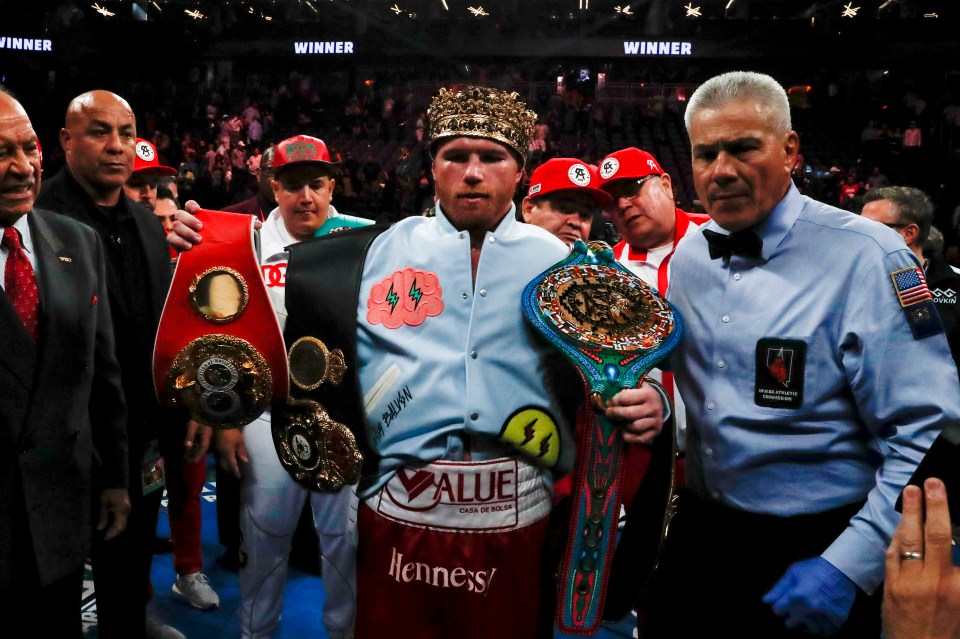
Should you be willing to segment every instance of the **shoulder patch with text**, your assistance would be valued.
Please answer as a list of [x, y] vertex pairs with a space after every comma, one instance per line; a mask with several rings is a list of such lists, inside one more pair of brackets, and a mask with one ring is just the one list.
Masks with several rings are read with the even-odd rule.
[[404, 325], [417, 326], [423, 323], [428, 316], [438, 316], [443, 310], [442, 290], [436, 274], [407, 267], [397, 271], [374, 286], [367, 302], [367, 321], [371, 324], [382, 324], [389, 329], [395, 329]]

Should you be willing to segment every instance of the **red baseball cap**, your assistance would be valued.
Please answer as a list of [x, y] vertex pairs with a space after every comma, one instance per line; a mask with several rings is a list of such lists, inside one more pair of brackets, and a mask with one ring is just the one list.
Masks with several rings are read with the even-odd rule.
[[171, 167], [160, 165], [155, 146], [150, 142], [141, 138], [137, 138], [135, 145], [135, 160], [133, 173], [147, 172], [162, 176], [177, 176], [177, 170]]
[[549, 160], [538, 167], [531, 175], [527, 197], [540, 197], [554, 192], [571, 190], [585, 193], [593, 197], [596, 204], [602, 208], [611, 203], [611, 196], [598, 188], [600, 181], [596, 167], [574, 158], [555, 158]]
[[279, 142], [276, 146], [273, 164], [275, 173], [279, 174], [283, 168], [294, 165], [311, 164], [325, 166], [332, 168], [337, 166], [330, 161], [330, 156], [326, 144], [319, 138], [303, 135], [297, 135]]
[[661, 175], [665, 173], [657, 161], [651, 154], [634, 147], [629, 147], [607, 155], [598, 165], [598, 173], [601, 180], [600, 188], [604, 188], [611, 182], [623, 179], [640, 179], [652, 175]]

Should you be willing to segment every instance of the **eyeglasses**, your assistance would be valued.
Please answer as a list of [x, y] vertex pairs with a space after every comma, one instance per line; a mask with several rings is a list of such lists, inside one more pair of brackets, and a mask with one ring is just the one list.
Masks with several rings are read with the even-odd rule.
[[612, 206], [615, 208], [620, 198], [631, 199], [635, 198], [640, 194], [643, 184], [653, 178], [661, 176], [656, 174], [652, 174], [633, 181], [625, 181], [611, 185], [607, 190], [613, 199]]
[[884, 223], [885, 226], [892, 229], [899, 229], [904, 228], [910, 224], [896, 223]]

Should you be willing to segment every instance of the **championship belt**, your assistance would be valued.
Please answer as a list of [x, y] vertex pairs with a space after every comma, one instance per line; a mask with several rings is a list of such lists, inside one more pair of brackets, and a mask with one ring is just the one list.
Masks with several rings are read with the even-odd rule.
[[282, 334], [262, 280], [258, 259], [254, 250], [253, 216], [202, 210], [195, 215], [204, 224], [203, 241], [179, 257], [161, 319], [155, 344], [153, 364], [154, 385], [161, 403], [167, 407], [186, 409], [193, 420], [220, 429], [237, 428], [252, 422], [274, 402], [284, 402], [288, 395], [288, 369]]
[[[354, 435], [348, 427], [332, 418], [320, 403], [311, 399], [291, 399], [283, 408], [281, 419], [272, 419], [271, 430], [276, 450], [281, 463], [293, 479], [308, 489], [321, 492], [336, 492], [345, 485], [354, 484], [359, 477], [363, 460]], [[347, 369], [343, 352], [339, 349], [330, 350], [323, 342], [313, 336], [304, 336], [295, 341], [288, 353], [291, 382], [301, 391], [313, 391], [325, 383], [339, 386]]]
[[557, 623], [562, 632], [583, 635], [593, 633], [600, 624], [610, 564], [616, 544], [617, 523], [622, 499], [621, 486], [623, 443], [620, 430], [603, 415], [607, 400], [623, 389], [636, 387], [647, 373], [679, 344], [682, 333], [682, 320], [665, 299], [615, 260], [611, 248], [600, 241], [588, 245], [577, 241], [570, 256], [532, 280], [524, 289], [522, 305], [525, 318], [579, 369], [585, 381], [588, 403], [596, 412], [578, 428], [570, 530], [561, 566], [560, 603], [557, 612]]

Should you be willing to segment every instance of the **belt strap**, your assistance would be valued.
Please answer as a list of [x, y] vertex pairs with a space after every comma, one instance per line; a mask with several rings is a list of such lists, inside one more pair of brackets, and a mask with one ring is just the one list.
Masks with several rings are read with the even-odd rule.
[[[376, 475], [377, 459], [368, 446], [364, 426], [365, 420], [356, 365], [357, 313], [363, 267], [370, 245], [388, 226], [376, 225], [336, 233], [289, 246], [290, 255], [286, 273], [286, 304], [288, 315], [284, 336], [289, 345], [305, 337], [315, 338], [331, 349], [340, 349], [346, 367], [340, 383], [335, 385], [325, 383], [311, 389], [291, 388], [291, 395], [296, 399], [309, 399], [321, 404], [333, 419], [347, 426], [353, 433], [364, 459], [363, 472], [366, 476]], [[273, 410], [274, 430], [283, 425], [284, 411], [282, 405]]]

